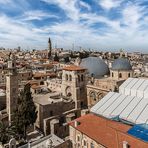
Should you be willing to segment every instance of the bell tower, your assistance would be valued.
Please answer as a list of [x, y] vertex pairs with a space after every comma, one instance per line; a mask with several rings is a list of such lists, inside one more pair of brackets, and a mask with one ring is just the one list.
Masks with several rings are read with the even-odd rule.
[[48, 44], [48, 60], [51, 56], [52, 46], [51, 39], [49, 37]]
[[80, 67], [75, 65], [71, 65], [71, 66], [66, 67], [63, 69], [62, 80], [62, 90], [63, 96], [69, 97], [69, 98], [75, 102], [75, 107], [76, 109], [81, 108], [82, 108], [87, 105], [86, 88], [86, 80], [85, 76], [86, 72], [86, 69]]
[[6, 107], [9, 118], [9, 122], [13, 121], [12, 120], [13, 111], [15, 110], [17, 104], [18, 94], [18, 79], [16, 65], [16, 60], [14, 55], [12, 54], [9, 55], [8, 64], [8, 74], [6, 76]]

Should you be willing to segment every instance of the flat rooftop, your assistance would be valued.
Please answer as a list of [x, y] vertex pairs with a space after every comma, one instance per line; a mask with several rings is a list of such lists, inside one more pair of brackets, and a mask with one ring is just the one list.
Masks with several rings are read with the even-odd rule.
[[50, 92], [52, 93], [42, 94], [43, 93], [39, 94], [34, 94], [33, 97], [34, 102], [39, 104], [42, 105], [46, 105], [59, 102], [64, 102], [62, 101], [66, 102], [71, 101], [69, 99], [63, 96], [60, 96], [62, 95], [58, 92]]
[[[30, 148], [37, 147], [48, 147], [49, 144], [52, 144], [53, 147], [57, 146], [63, 143], [64, 141], [55, 135], [54, 134], [50, 134], [52, 135], [49, 135], [40, 139], [39, 139], [34, 142], [30, 143]], [[25, 144], [25, 145], [18, 147], [21, 148], [28, 148], [29, 146], [29, 144]]]

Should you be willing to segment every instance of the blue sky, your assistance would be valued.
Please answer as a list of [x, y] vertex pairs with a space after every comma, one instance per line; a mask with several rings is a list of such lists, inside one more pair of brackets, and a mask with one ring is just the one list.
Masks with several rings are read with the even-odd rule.
[[72, 48], [72, 44], [75, 44], [75, 49], [79, 49], [80, 46], [87, 49], [110, 50], [118, 50], [122, 48], [128, 51], [148, 51], [148, 0], [0, 0], [0, 47], [13, 48], [19, 46], [26, 49], [33, 49], [31, 48], [43, 49], [47, 48], [48, 37], [52, 37], [51, 38], [54, 47], [57, 44], [58, 47], [63, 47], [66, 49]]

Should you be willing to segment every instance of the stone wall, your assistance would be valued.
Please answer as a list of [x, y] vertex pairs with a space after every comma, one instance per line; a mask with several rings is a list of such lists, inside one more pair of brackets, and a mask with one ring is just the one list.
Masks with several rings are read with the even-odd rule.
[[73, 148], [79, 148], [77, 147], [82, 148], [90, 148], [91, 146], [95, 146], [92, 148], [105, 148], [104, 146], [98, 143], [92, 139], [82, 133], [71, 126], [69, 127], [70, 129], [70, 139], [72, 143]]

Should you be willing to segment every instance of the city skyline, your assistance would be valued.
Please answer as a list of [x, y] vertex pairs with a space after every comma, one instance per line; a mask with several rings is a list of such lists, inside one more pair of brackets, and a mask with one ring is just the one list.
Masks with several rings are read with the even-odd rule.
[[117, 50], [122, 48], [128, 51], [141, 51], [146, 52], [148, 44], [148, 23], [148, 14], [146, 10], [148, 8], [148, 4], [147, 0], [139, 1], [141, 0], [53, 0], [20, 0], [0, 0], [0, 47], [2, 46], [8, 48], [20, 46], [24, 48], [33, 48], [42, 49], [47, 48], [49, 36], [52, 40], [54, 47], [56, 43], [58, 47], [62, 47], [66, 49], [72, 48], [73, 43], [78, 50], [79, 45], [87, 49], [91, 48], [92, 49]]

